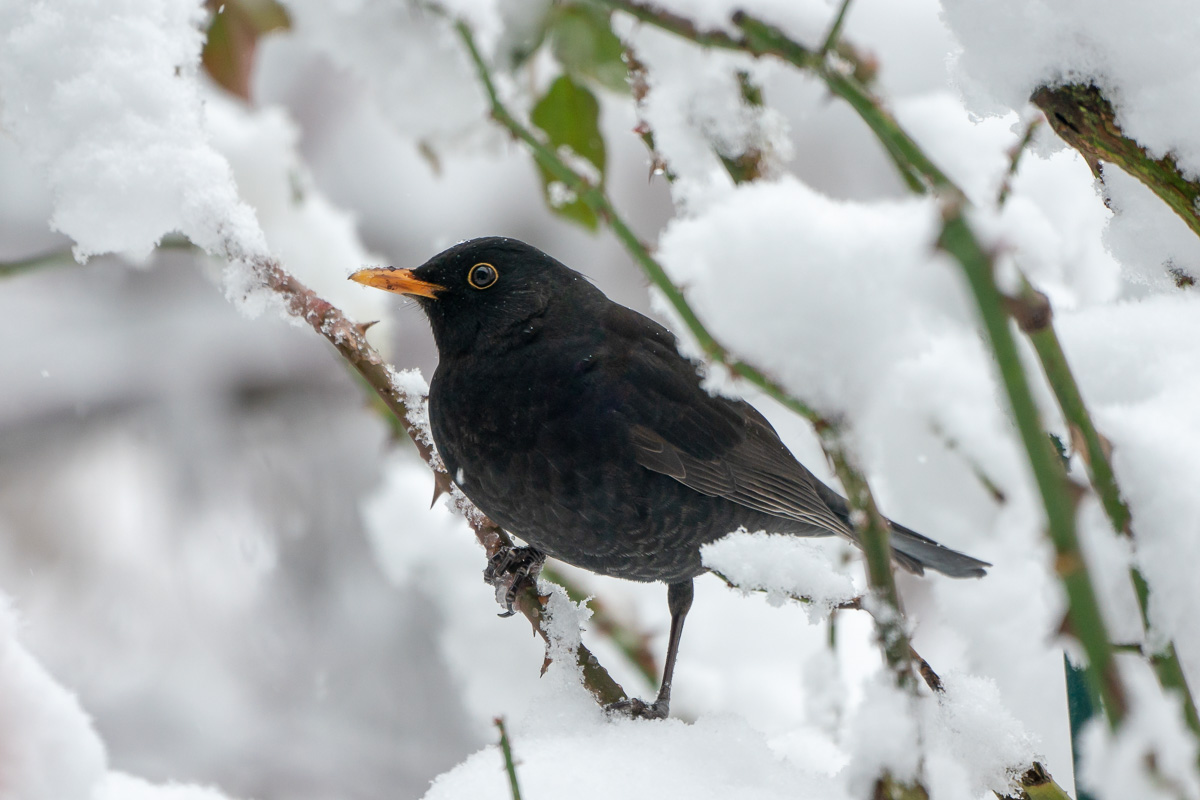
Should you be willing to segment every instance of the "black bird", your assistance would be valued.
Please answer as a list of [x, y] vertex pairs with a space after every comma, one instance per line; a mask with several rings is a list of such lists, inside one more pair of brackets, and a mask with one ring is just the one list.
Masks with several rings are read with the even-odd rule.
[[[846, 501], [818, 480], [794, 458], [765, 418], [747, 402], [711, 395], [701, 387], [696, 365], [678, 354], [675, 337], [659, 324], [610, 300], [580, 274], [532, 246], [511, 238], [489, 237], [468, 241], [442, 252], [417, 269], [369, 268], [350, 276], [360, 283], [415, 297], [430, 321], [440, 359], [430, 384], [429, 407], [433, 439], [453, 481], [486, 515], [529, 545], [494, 558], [486, 574], [491, 582], [532, 578], [547, 555], [602, 575], [666, 583], [672, 621], [661, 689], [654, 704], [628, 700], [617, 709], [636, 716], [664, 717], [668, 714], [672, 675], [683, 623], [693, 598], [693, 578], [705, 571], [698, 548], [740, 528], [806, 536], [838, 535], [856, 541]], [[929, 568], [953, 577], [982, 577], [987, 563], [945, 547], [893, 522], [890, 542], [896, 563], [917, 575]], [[510, 605], [516, 586], [507, 583]]]

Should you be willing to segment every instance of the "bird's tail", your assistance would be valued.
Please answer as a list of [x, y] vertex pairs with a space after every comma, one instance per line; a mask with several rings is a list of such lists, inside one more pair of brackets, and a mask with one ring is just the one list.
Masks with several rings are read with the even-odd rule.
[[[911, 573], [923, 575], [926, 568], [931, 569], [953, 578], [982, 577], [991, 564], [944, 546], [925, 536], [889, 520], [891, 532], [889, 540], [895, 562]], [[832, 490], [818, 482], [818, 492], [829, 507], [852, 529], [849, 517], [849, 512], [845, 499]]]
[[928, 568], [954, 578], [981, 577], [986, 574], [986, 570], [991, 564], [944, 546], [918, 533], [896, 523], [892, 522], [890, 540], [894, 560], [908, 571], [920, 575]]

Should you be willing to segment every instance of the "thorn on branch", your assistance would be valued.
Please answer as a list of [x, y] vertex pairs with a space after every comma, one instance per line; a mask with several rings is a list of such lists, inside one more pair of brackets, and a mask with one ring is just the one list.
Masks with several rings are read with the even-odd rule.
[[1028, 335], [1034, 334], [1044, 330], [1050, 326], [1053, 317], [1052, 308], [1048, 298], [1045, 294], [1029, 286], [1021, 295], [1016, 297], [1004, 296], [1003, 301], [1006, 312], [1013, 318], [1021, 331]]
[[940, 678], [925, 659], [910, 645], [910, 653], [912, 660], [916, 663], [919, 673], [931, 690], [939, 694], [944, 693], [944, 686]]

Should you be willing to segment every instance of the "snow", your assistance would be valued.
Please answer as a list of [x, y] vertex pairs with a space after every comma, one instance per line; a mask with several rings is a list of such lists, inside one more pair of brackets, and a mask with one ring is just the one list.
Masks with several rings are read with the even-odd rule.
[[186, 784], [175, 784], [157, 785], [124, 773], [112, 771], [105, 775], [95, 788], [92, 800], [229, 800], [226, 795], [212, 788]]
[[807, 599], [804, 605], [816, 620], [824, 616], [836, 606], [854, 599], [859, 593], [850, 577], [839, 572], [825, 550], [820, 545], [795, 537], [746, 532], [742, 530], [701, 548], [704, 564], [744, 590], [766, 590], [768, 602], [777, 605], [790, 597]]
[[0, 124], [22, 147], [28, 159], [46, 171], [56, 202], [50, 225], [74, 239], [77, 258], [117, 251], [144, 259], [167, 232], [179, 231], [207, 250], [224, 253], [230, 241], [245, 258], [267, 252], [251, 207], [240, 200], [227, 161], [213, 148], [204, 130], [197, 68], [203, 37], [201, 4], [153, 0], [130, 0], [109, 4], [72, 0], [53, 4], [6, 3], [0, 14]]
[[[235, 99], [210, 90], [204, 92], [205, 123], [214, 149], [229, 162], [239, 197], [253, 208], [272, 254], [279, 258], [289, 272], [322, 297], [359, 321], [384, 321], [386, 303], [385, 294], [361, 292], [345, 279], [349, 272], [380, 261], [361, 245], [353, 215], [334, 206], [313, 180], [299, 152], [299, 128], [286, 112], [276, 105], [253, 110]], [[375, 335], [385, 340], [390, 326], [385, 322]]]
[[1013, 793], [1017, 778], [1039, 755], [1033, 738], [1006, 707], [998, 687], [989, 679], [957, 673], [941, 674], [945, 693], [934, 703], [925, 703], [923, 723], [930, 750], [926, 766], [930, 774], [933, 800], [978, 796], [990, 791], [1004, 796]]
[[0, 594], [0, 761], [5, 765], [0, 780], [0, 797], [4, 800], [230, 800], [216, 790], [181, 784], [161, 786], [109, 770], [105, 748], [76, 697], [62, 686], [27, 651], [18, 638], [20, 619], [7, 598]]
[[[707, 718], [690, 725], [675, 719], [648, 724], [631, 721], [608, 722], [596, 714], [591, 723], [575, 719], [571, 728], [544, 730], [513, 721], [508, 724], [522, 796], [536, 797], [571, 796], [585, 799], [623, 796], [713, 798], [792, 798], [799, 796], [816, 800], [842, 800], [850, 796], [826, 778], [816, 755], [791, 751], [786, 758], [773, 753], [764, 737], [734, 717]], [[488, 747], [437, 779], [424, 800], [437, 800], [465, 797], [504, 799], [511, 797], [498, 748]]]
[[1200, 174], [1200, 144], [1195, 136], [1200, 123], [1196, 104], [1184, 102], [1195, 95], [1190, 89], [1200, 78], [1200, 55], [1194, 45], [1200, 35], [1200, 23], [1189, 0], [1174, 0], [1147, 5], [1130, 0], [1108, 0], [1102, 3], [1047, 3], [1042, 0], [1021, 0], [1001, 6], [981, 0], [944, 0], [944, 18], [963, 47], [957, 60], [968, 96], [981, 111], [1022, 107], [1037, 86], [1065, 82], [1096, 83], [1116, 105], [1118, 124], [1158, 158], [1170, 151], [1191, 174]]
[[[966, 299], [949, 264], [934, 252], [937, 212], [934, 202], [923, 199], [866, 203], [834, 200], [816, 193], [789, 175], [774, 181], [761, 181], [736, 188], [703, 210], [672, 222], [661, 238], [658, 254], [674, 281], [691, 288], [687, 298], [713, 334], [734, 352], [749, 357], [806, 402], [831, 416], [860, 410], [876, 396], [875, 389], [892, 365], [923, 350], [942, 331], [967, 319]], [[771, 324], [745, 325], [749, 318], [771, 320]]]
[[846, 778], [851, 795], [864, 800], [874, 796], [874, 788], [880, 776], [887, 773], [900, 783], [910, 783], [917, 780], [922, 748], [913, 746], [920, 736], [914, 709], [915, 702], [912, 694], [896, 686], [890, 673], [884, 671], [877, 674], [866, 686], [864, 700], [849, 722], [848, 740], [851, 751]]
[[[357, 79], [364, 82], [388, 115], [389, 122], [404, 134], [441, 145], [446, 139], [469, 138], [483, 130], [484, 97], [476, 84], [474, 70], [448, 18], [416, 4], [398, 4], [381, 0], [355, 0], [337, 5], [320, 0], [287, 0], [286, 6], [294, 26], [296, 37], [338, 64], [352, 70]], [[484, 17], [485, 41], [499, 35], [494, 1], [455, 4], [469, 11], [476, 24]]]
[[106, 759], [104, 748], [75, 697], [59, 685], [29, 654], [17, 639], [18, 620], [7, 599], [0, 596], [0, 761], [5, 765], [0, 780], [0, 796], [7, 800], [85, 800], [90, 788], [104, 771]]

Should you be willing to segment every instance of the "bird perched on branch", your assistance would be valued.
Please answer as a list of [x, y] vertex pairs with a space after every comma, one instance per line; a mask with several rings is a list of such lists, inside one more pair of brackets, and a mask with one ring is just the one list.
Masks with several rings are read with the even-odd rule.
[[[767, 420], [748, 403], [704, 391], [695, 364], [678, 354], [675, 337], [657, 322], [612, 301], [579, 274], [534, 247], [510, 238], [488, 237], [465, 242], [440, 253], [418, 269], [368, 268], [351, 275], [354, 281], [416, 298], [430, 321], [440, 360], [430, 384], [429, 409], [433, 439], [453, 481], [485, 514], [529, 546], [503, 551], [492, 559], [484, 576], [507, 593], [509, 607], [520, 581], [533, 579], [547, 555], [602, 575], [666, 583], [672, 621], [660, 692], [655, 702], [625, 701], [615, 710], [648, 718], [668, 715], [672, 675], [684, 620], [693, 599], [693, 578], [705, 571], [698, 549], [740, 528], [806, 536], [838, 536], [857, 541], [845, 499], [824, 485], [793, 457]], [[952, 577], [982, 577], [987, 563], [945, 547], [893, 522], [890, 539], [894, 562], [918, 575], [928, 568]]]

